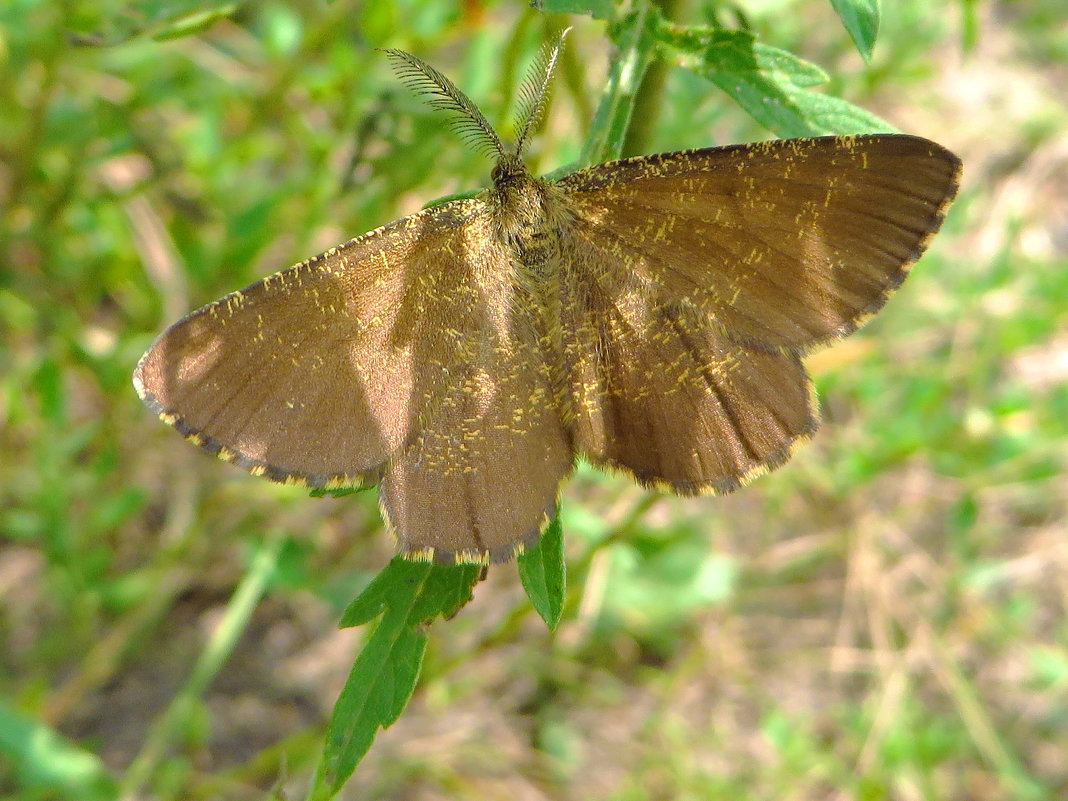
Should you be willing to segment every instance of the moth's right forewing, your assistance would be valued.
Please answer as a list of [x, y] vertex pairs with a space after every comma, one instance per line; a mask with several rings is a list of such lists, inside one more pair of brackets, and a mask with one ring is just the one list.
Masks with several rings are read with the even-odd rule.
[[193, 312], [162, 334], [139, 363], [133, 380], [144, 402], [194, 443], [249, 471], [276, 480], [323, 486], [376, 481], [382, 463], [414, 437], [419, 425], [478, 346], [465, 338], [465, 332], [483, 328], [472, 321], [482, 313], [475, 283], [466, 272], [469, 226], [486, 214], [484, 203], [475, 199], [444, 204], [380, 228]]
[[934, 142], [910, 135], [878, 135], [782, 140], [640, 157], [595, 166], [565, 177], [558, 184], [569, 196], [582, 225], [603, 237], [616, 237], [622, 248], [641, 255], [663, 295], [689, 302], [704, 312], [728, 337], [742, 344], [805, 352], [851, 333], [887, 301], [940, 226], [959, 184], [960, 160]]

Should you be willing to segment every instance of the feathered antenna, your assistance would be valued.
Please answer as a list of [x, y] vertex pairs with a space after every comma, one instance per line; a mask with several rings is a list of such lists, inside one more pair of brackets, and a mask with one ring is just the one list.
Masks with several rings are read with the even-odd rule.
[[528, 140], [541, 120], [547, 106], [548, 90], [565, 40], [571, 29], [570, 27], [562, 31], [555, 45], [543, 47], [530, 68], [519, 90], [520, 104], [515, 120], [515, 124], [518, 132], [515, 149], [516, 154], [521, 154]]
[[383, 50], [393, 62], [398, 77], [408, 88], [418, 93], [430, 95], [429, 105], [434, 108], [444, 109], [458, 114], [450, 122], [451, 126], [465, 142], [484, 152], [495, 151], [498, 156], [504, 156], [506, 151], [499, 137], [482, 113], [470, 98], [444, 75], [412, 54], [398, 49]]

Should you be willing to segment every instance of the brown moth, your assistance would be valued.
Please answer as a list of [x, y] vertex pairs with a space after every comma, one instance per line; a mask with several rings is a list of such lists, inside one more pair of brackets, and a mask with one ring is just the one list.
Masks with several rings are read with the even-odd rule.
[[383, 515], [406, 557], [450, 563], [504, 561], [538, 540], [577, 457], [631, 476], [645, 486], [687, 495], [731, 492], [760, 473], [780, 466], [818, 427], [818, 409], [801, 356], [851, 333], [884, 305], [940, 226], [958, 187], [961, 163], [950, 151], [921, 137], [883, 134], [772, 141], [637, 157], [591, 166], [554, 181], [533, 177], [521, 159], [542, 112], [563, 37], [525, 80], [517, 145], [507, 149], [473, 102], [447, 78], [409, 53], [387, 50], [406, 83], [431, 94], [431, 104], [451, 110], [460, 133], [496, 155], [491, 188], [390, 223], [195, 311], [162, 334], [137, 365], [133, 383], [146, 405], [196, 445], [258, 476], [321, 489], [378, 483]]

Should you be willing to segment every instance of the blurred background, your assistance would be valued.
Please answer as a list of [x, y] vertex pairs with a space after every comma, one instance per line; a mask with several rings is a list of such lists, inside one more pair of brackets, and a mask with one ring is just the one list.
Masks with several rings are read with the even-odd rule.
[[[551, 635], [526, 600], [512, 564], [495, 567], [457, 618], [433, 624], [421, 685], [399, 723], [382, 733], [340, 797], [350, 799], [1006, 799], [1068, 798], [1068, 130], [1068, 10], [1062, 0], [887, 3], [873, 57], [865, 64], [826, 0], [682, 0], [667, 10], [678, 22], [737, 26], [821, 66], [832, 78], [823, 88], [958, 153], [965, 162], [963, 188], [940, 236], [886, 309], [858, 335], [812, 357], [826, 424], [787, 466], [727, 498], [666, 498], [583, 466], [562, 496], [569, 575], [568, 608]], [[129, 382], [134, 364], [158, 332], [194, 307], [446, 195], [487, 185], [490, 163], [462, 146], [436, 113], [398, 84], [377, 46], [409, 49], [452, 77], [507, 136], [516, 88], [535, 50], [565, 25], [575, 25], [531, 166], [546, 173], [578, 158], [613, 52], [605, 20], [488, 0], [264, 3], [108, 2], [89, 4], [11, 0], [0, 9], [0, 610], [0, 798], [302, 798], [333, 703], [365, 633], [335, 628], [341, 609], [393, 555], [372, 494], [325, 500], [250, 477], [195, 450], [141, 406]], [[770, 135], [711, 83], [683, 69], [665, 69], [639, 101], [640, 149], [652, 152], [765, 138]], [[612, 7], [574, 1], [549, 8]]]

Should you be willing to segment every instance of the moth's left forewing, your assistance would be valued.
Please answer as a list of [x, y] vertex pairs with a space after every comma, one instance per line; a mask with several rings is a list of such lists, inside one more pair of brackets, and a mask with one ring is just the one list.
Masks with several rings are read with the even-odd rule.
[[198, 309], [163, 332], [138, 364], [133, 380], [147, 406], [196, 445], [250, 472], [273, 480], [319, 487], [375, 483], [387, 458], [416, 436], [421, 422], [440, 402], [460, 364], [466, 364], [481, 345], [468, 332], [478, 330], [491, 311], [477, 291], [477, 278], [467, 271], [468, 231], [484, 223], [485, 209], [478, 200], [455, 201], [391, 223]]

